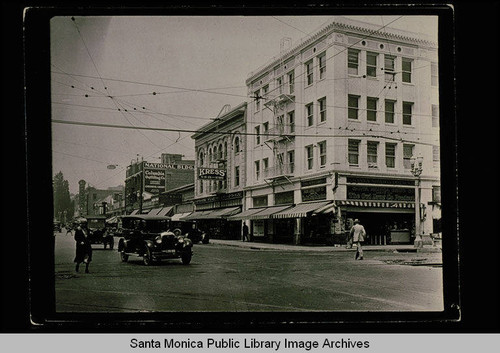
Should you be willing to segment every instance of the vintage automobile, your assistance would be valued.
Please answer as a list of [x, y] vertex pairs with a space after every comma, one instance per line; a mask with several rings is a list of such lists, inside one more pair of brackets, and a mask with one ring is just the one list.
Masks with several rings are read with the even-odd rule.
[[114, 239], [112, 234], [107, 231], [105, 220], [106, 220], [106, 216], [98, 215], [86, 216], [88, 231], [89, 229], [89, 237], [91, 244], [103, 244], [105, 250], [109, 245], [109, 249], [114, 249]]
[[147, 266], [151, 265], [158, 261], [165, 259], [181, 258], [183, 265], [188, 265], [191, 261], [193, 244], [191, 240], [184, 236], [171, 231], [170, 217], [164, 216], [142, 215], [132, 215], [128, 216], [122, 216], [122, 221], [123, 237], [119, 239], [118, 248], [122, 262], [127, 262], [130, 256], [143, 257], [143, 263]]

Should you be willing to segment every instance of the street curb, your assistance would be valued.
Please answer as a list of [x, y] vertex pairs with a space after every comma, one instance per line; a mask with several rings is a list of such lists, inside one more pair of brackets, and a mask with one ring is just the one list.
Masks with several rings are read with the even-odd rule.
[[[330, 246], [311, 246], [279, 244], [247, 242], [243, 242], [236, 240], [227, 240], [211, 239], [210, 243], [224, 246], [244, 248], [252, 250], [272, 250], [295, 251], [333, 252], [352, 252], [356, 250], [355, 247], [348, 249], [343, 246], [334, 247]], [[428, 246], [418, 249], [412, 246], [398, 246], [384, 245], [380, 246], [374, 245], [363, 245], [363, 251], [373, 251], [396, 252], [440, 253], [442, 250], [436, 247]]]

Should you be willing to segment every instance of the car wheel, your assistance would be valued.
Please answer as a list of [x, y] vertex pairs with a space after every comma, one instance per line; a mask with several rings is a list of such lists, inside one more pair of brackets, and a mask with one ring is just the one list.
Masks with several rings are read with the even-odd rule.
[[144, 265], [149, 266], [153, 264], [153, 261], [150, 249], [147, 247], [146, 246], [145, 251], [143, 257], [143, 261]]
[[123, 262], [127, 262], [129, 257], [125, 252], [123, 249], [120, 253], [121, 261]]
[[173, 230], [173, 233], [177, 236], [181, 235], [182, 231], [178, 228], [177, 228]]
[[184, 265], [188, 265], [191, 261], [192, 257], [192, 254], [190, 253], [186, 253], [182, 254], [181, 258], [182, 262]]

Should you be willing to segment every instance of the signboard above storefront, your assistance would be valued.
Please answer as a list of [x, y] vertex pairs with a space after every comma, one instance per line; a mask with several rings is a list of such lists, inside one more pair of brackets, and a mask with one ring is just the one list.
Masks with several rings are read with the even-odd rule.
[[226, 178], [227, 173], [226, 169], [214, 168], [198, 168], [197, 171], [197, 178], [200, 179], [221, 180], [225, 180]]
[[385, 187], [367, 186], [347, 185], [347, 199], [355, 200], [359, 200], [400, 201], [415, 201], [415, 190], [412, 188], [400, 188], [402, 187], [395, 188]]

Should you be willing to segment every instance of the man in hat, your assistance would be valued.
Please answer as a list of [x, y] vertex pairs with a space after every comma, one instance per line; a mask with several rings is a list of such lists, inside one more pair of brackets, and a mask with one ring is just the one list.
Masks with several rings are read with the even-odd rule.
[[355, 259], [356, 261], [359, 257], [359, 260], [363, 260], [363, 252], [361, 244], [365, 240], [366, 232], [364, 228], [360, 223], [359, 219], [355, 219], [354, 221], [354, 225], [352, 227], [350, 231], [350, 236], [352, 239], [353, 243], [355, 243], [357, 248]]
[[89, 232], [87, 228], [87, 223], [85, 219], [85, 221], [81, 220], [76, 228], [74, 238], [76, 242], [76, 255], [74, 261], [76, 264], [75, 271], [78, 272], [80, 263], [85, 263], [85, 273], [89, 273], [89, 264], [92, 259], [92, 249], [89, 238]]

